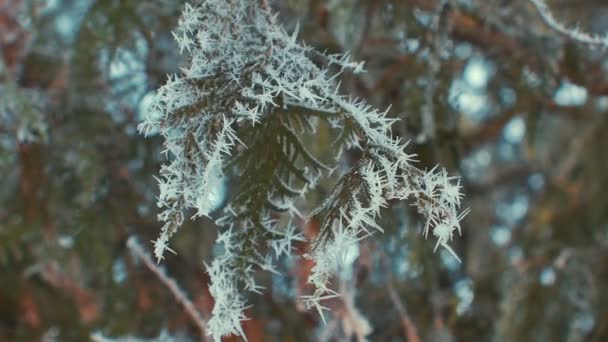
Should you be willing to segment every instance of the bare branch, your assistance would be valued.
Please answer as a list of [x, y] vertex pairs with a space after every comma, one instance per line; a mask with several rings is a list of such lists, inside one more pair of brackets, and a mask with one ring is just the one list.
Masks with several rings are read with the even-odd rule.
[[207, 327], [205, 320], [185, 293], [174, 280], [167, 275], [164, 270], [155, 263], [133, 235], [127, 240], [127, 246], [134, 254], [138, 258], [142, 261], [148, 269], [154, 273], [165, 286], [169, 289], [176, 299], [182, 306], [190, 318], [200, 331], [203, 340], [211, 342], [211, 339], [206, 335]]

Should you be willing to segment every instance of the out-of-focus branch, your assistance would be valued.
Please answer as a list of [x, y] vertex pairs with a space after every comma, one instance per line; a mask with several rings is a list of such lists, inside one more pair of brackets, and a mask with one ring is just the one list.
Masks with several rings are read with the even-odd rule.
[[460, 11], [452, 11], [450, 20], [452, 21], [451, 37], [458, 40], [467, 42], [482, 50], [486, 56], [496, 58], [509, 65], [519, 61], [535, 72], [543, 74], [550, 72], [552, 77], [558, 81], [565, 78], [587, 89], [590, 95], [599, 96], [608, 95], [608, 84], [604, 79], [601, 64], [593, 61], [589, 62], [585, 73], [576, 73], [561, 65], [555, 70], [547, 70], [547, 61], [540, 58], [538, 52], [522, 41], [500, 30], [473, 14]]
[[580, 156], [589, 140], [593, 135], [598, 126], [597, 125], [589, 124], [576, 136], [572, 137], [572, 141], [566, 154], [564, 154], [564, 158], [557, 164], [553, 173], [553, 178], [559, 183], [566, 183], [575, 167], [580, 163]]
[[427, 140], [434, 140], [436, 135], [435, 110], [434, 101], [437, 78], [441, 68], [441, 63], [440, 56], [441, 50], [445, 44], [445, 33], [441, 26], [441, 22], [443, 21], [448, 3], [448, 0], [440, 0], [433, 15], [432, 26], [430, 32], [432, 42], [428, 62], [429, 66], [424, 95], [424, 106], [422, 110], [422, 135], [418, 137], [419, 142], [423, 142]]
[[339, 284], [341, 296], [343, 304], [341, 315], [342, 324], [345, 336], [350, 339], [355, 338], [357, 342], [367, 341], [366, 336], [370, 334], [372, 329], [368, 321], [355, 306], [355, 290], [352, 279], [348, 280], [340, 279]]
[[211, 340], [207, 335], [207, 325], [204, 319], [191, 301], [175, 281], [166, 274], [164, 270], [157, 265], [139, 243], [135, 237], [131, 236], [127, 242], [127, 246], [134, 254], [138, 258], [142, 261], [149, 270], [153, 272], [164, 285], [169, 289], [176, 299], [182, 306], [190, 318], [200, 331], [202, 339], [210, 342]]
[[76, 275], [70, 275], [61, 271], [61, 265], [55, 260], [51, 260], [43, 265], [40, 275], [44, 281], [55, 288], [63, 290], [67, 294], [74, 299], [81, 318], [83, 322], [90, 323], [100, 318], [101, 308], [94, 292], [85, 288], [77, 281], [80, 278]]
[[514, 110], [509, 110], [503, 114], [494, 118], [489, 119], [477, 128], [470, 132], [466, 132], [461, 135], [462, 142], [464, 146], [479, 146], [495, 139], [501, 134], [506, 124], [514, 117], [515, 117], [517, 112]]
[[406, 337], [408, 342], [419, 342], [421, 341], [418, 335], [417, 328], [416, 328], [404, 307], [394, 287], [390, 281], [387, 286], [391, 300], [399, 313], [402, 322]]
[[538, 170], [536, 170], [527, 165], [513, 165], [515, 166], [493, 168], [484, 173], [482, 179], [476, 179], [475, 182], [465, 182], [467, 191], [470, 194], [482, 194], [496, 190], [501, 185], [514, 183], [525, 179]]
[[408, 342], [421, 342], [417, 329], [410, 317], [397, 292], [393, 284], [392, 274], [388, 264], [387, 255], [383, 253], [381, 254], [383, 267], [387, 276], [386, 287], [388, 291], [390, 298], [392, 302], [399, 314], [404, 330], [406, 337]]

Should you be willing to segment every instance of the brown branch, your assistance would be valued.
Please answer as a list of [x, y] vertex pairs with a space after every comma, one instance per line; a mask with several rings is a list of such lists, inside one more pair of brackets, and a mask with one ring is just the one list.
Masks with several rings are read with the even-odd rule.
[[133, 236], [127, 240], [127, 246], [144, 264], [148, 269], [154, 273], [163, 284], [167, 287], [184, 309], [193, 322], [198, 328], [201, 334], [202, 340], [211, 342], [211, 340], [206, 333], [207, 327], [205, 320], [195, 307], [193, 303], [175, 281], [168, 276], [165, 271], [155, 264], [148, 254], [139, 243], [136, 238]]
[[395, 308], [398, 312], [400, 316], [404, 331], [406, 337], [408, 342], [420, 342], [421, 340], [418, 333], [417, 328], [411, 319], [396, 290], [393, 284], [392, 273], [389, 267], [387, 257], [385, 253], [382, 253], [381, 255], [383, 267], [385, 269], [385, 273], [387, 277], [386, 286], [391, 300]]

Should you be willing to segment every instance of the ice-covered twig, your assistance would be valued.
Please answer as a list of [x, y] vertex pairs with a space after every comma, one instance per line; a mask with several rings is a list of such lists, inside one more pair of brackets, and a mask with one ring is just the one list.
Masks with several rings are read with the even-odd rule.
[[570, 28], [555, 18], [555, 17], [544, 0], [528, 0], [536, 9], [544, 21], [549, 27], [563, 35], [577, 42], [593, 46], [599, 46], [604, 48], [608, 48], [608, 34], [600, 35], [587, 33], [578, 28]]

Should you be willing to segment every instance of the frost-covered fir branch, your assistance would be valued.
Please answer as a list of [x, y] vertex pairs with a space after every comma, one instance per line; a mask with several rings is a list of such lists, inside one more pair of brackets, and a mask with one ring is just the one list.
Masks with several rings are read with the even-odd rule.
[[169, 240], [182, 224], [189, 210], [194, 210], [194, 216], [211, 216], [210, 199], [223, 174], [230, 175], [239, 192], [230, 199], [218, 224], [224, 227], [217, 240], [224, 252], [207, 266], [211, 279], [210, 290], [216, 302], [207, 329], [216, 341], [229, 334], [244, 335], [240, 325], [247, 305], [242, 289], [258, 293], [262, 288], [255, 282], [254, 271], [260, 269], [275, 272], [273, 258], [291, 254], [291, 242], [302, 239], [291, 220], [302, 216], [295, 205], [331, 168], [318, 161], [306, 146], [304, 136], [313, 135], [322, 120], [340, 132], [335, 145], [336, 158], [347, 148], [363, 149], [363, 158], [339, 180], [329, 199], [310, 215], [324, 216], [321, 232], [308, 256], [316, 263], [309, 281], [317, 289], [308, 299], [308, 305], [322, 311], [322, 299], [337, 295], [329, 285], [330, 277], [340, 266], [341, 254], [348, 246], [381, 229], [377, 221], [381, 209], [394, 199], [409, 199], [426, 218], [425, 235], [431, 232], [437, 239], [437, 245], [451, 250], [448, 244], [454, 232], [460, 230], [458, 210], [461, 195], [457, 184], [444, 172], [425, 172], [412, 166], [412, 155], [405, 153], [405, 143], [392, 137], [390, 128], [395, 119], [361, 101], [338, 93], [337, 80], [344, 71], [358, 73], [363, 71], [363, 64], [352, 62], [347, 55], [325, 55], [297, 42], [297, 31], [290, 35], [278, 24], [264, 1], [240, 0], [201, 0], [187, 4], [174, 35], [181, 51], [190, 57], [189, 64], [159, 89], [152, 110], [163, 115], [150, 116], [140, 127], [142, 132], [159, 131], [164, 138], [168, 162], [160, 171], [159, 219], [165, 223], [155, 245], [155, 256], [160, 260], [168, 248]]

